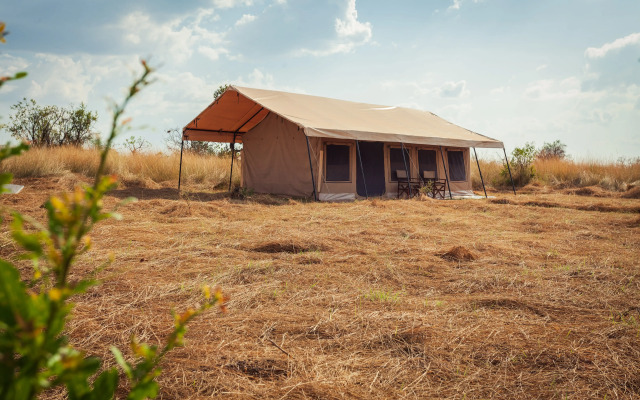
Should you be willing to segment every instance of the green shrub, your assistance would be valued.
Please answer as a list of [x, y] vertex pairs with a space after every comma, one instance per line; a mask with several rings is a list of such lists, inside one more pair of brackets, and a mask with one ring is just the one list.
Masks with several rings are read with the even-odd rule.
[[[132, 85], [123, 103], [115, 106], [111, 132], [100, 155], [100, 161], [93, 186], [77, 187], [74, 192], [52, 197], [45, 204], [48, 221], [45, 227], [16, 212], [12, 214], [11, 232], [13, 240], [24, 252], [21, 258], [32, 261], [33, 273], [31, 279], [23, 281], [17, 268], [6, 260], [0, 260], [0, 399], [36, 399], [41, 392], [64, 386], [69, 399], [113, 399], [118, 386], [119, 374], [115, 367], [100, 372], [101, 360], [96, 357], [86, 357], [83, 352], [72, 347], [64, 333], [67, 320], [74, 306], [68, 301], [75, 295], [85, 292], [98, 282], [88, 277], [71, 283], [68, 277], [77, 257], [91, 249], [90, 232], [95, 224], [107, 218], [119, 218], [117, 213], [103, 211], [103, 196], [117, 185], [114, 176], [104, 176], [106, 160], [114, 139], [123, 126], [120, 119], [129, 100], [148, 84], [152, 70], [143, 62], [144, 72]], [[155, 398], [160, 388], [155, 380], [160, 372], [159, 363], [168, 351], [181, 344], [189, 321], [215, 304], [224, 304], [224, 299], [219, 290], [214, 293], [206, 286], [203, 292], [206, 300], [202, 306], [174, 316], [174, 328], [163, 347], [142, 344], [132, 337], [131, 347], [138, 360], [133, 364], [126, 361], [118, 349], [110, 347], [115, 359], [129, 381], [127, 399]], [[28, 149], [25, 144], [13, 147], [8, 145], [0, 149], [0, 161]], [[10, 182], [11, 174], [1, 174], [0, 185]]]
[[[514, 184], [517, 186], [524, 186], [530, 182], [535, 176], [535, 170], [533, 163], [538, 153], [533, 143], [528, 142], [522, 147], [517, 147], [512, 150], [510, 163], [511, 173], [513, 177]], [[509, 168], [505, 162], [500, 172], [500, 176], [497, 182], [493, 182], [495, 186], [506, 186], [510, 185]]]

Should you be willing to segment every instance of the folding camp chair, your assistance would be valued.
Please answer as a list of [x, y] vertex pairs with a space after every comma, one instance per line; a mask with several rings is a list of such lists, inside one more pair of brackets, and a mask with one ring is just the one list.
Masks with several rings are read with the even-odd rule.
[[424, 186], [428, 188], [433, 198], [439, 198], [444, 199], [445, 197], [446, 179], [436, 179], [436, 171], [423, 171]]
[[403, 193], [406, 193], [408, 198], [410, 198], [417, 194], [419, 190], [419, 186], [420, 186], [418, 181], [407, 177], [406, 170], [396, 170], [397, 181], [398, 185], [398, 198], [400, 198]]

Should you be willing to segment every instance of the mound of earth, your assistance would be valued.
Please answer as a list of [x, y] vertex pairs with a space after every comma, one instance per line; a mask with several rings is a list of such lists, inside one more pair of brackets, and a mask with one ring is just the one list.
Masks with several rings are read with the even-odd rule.
[[464, 246], [455, 246], [448, 251], [444, 253], [436, 253], [436, 255], [446, 260], [457, 261], [471, 261], [477, 259], [477, 256], [475, 255]]
[[621, 195], [622, 198], [639, 199], [640, 199], [640, 187], [635, 187], [631, 189], [622, 194]]
[[582, 196], [605, 197], [610, 197], [611, 193], [597, 186], [587, 186], [589, 187], [584, 187], [576, 189], [569, 189], [568, 193]]

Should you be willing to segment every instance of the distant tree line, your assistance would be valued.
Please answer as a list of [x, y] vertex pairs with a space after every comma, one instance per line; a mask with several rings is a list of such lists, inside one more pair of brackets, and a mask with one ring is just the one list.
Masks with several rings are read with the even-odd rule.
[[45, 106], [38, 105], [34, 99], [24, 99], [11, 106], [13, 113], [10, 117], [10, 123], [0, 126], [18, 140], [27, 142], [34, 147], [49, 147], [70, 145], [75, 146], [83, 146], [93, 139], [94, 135], [92, 130], [97, 118], [97, 113], [88, 110], [83, 102], [78, 106], [61, 107], [53, 105]]
[[[79, 147], [89, 144], [100, 144], [99, 135], [92, 130], [98, 117], [97, 112], [88, 111], [84, 103], [77, 106], [62, 107], [53, 105], [39, 105], [35, 100], [23, 98], [23, 100], [11, 106], [12, 113], [9, 123], [0, 125], [0, 129], [6, 130], [17, 140], [29, 143], [32, 147], [50, 147], [71, 145]], [[180, 151], [182, 145], [184, 151], [204, 155], [230, 155], [232, 146], [228, 143], [217, 143], [185, 140], [182, 144], [182, 130], [174, 127], [166, 132], [165, 143], [171, 151]], [[132, 136], [122, 143], [122, 148], [134, 153], [142, 151], [151, 146], [149, 142], [140, 137]], [[218, 87], [213, 94], [214, 100], [221, 96], [230, 85], [225, 84]]]

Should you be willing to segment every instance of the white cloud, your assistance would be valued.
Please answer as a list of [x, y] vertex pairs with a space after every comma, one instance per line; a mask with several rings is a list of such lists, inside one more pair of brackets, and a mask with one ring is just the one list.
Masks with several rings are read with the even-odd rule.
[[370, 22], [359, 22], [356, 6], [356, 0], [346, 0], [348, 1], [345, 13], [343, 18], [336, 18], [334, 26], [337, 38], [331, 42], [327, 48], [319, 50], [302, 49], [299, 53], [317, 56], [326, 56], [338, 53], [349, 53], [356, 47], [370, 42], [372, 37], [372, 26]]
[[217, 61], [220, 57], [220, 56], [224, 54], [228, 54], [229, 52], [227, 49], [223, 48], [216, 48], [205, 46], [199, 46], [197, 50], [201, 54], [213, 61]]
[[233, 8], [239, 6], [249, 6], [253, 4], [253, 0], [213, 0], [213, 5], [218, 8], [224, 9], [229, 8]]
[[453, 0], [453, 2], [448, 8], [448, 10], [459, 10], [461, 6], [461, 0]]
[[[464, 1], [465, 0], [452, 0], [452, 4], [447, 8], [447, 11], [456, 11], [460, 10]], [[483, 0], [472, 0], [473, 4], [478, 3]]]
[[493, 96], [499, 96], [510, 93], [511, 91], [511, 87], [509, 86], [502, 86], [498, 87], [491, 89], [489, 93]]
[[[125, 16], [119, 23], [116, 28], [120, 32], [125, 43], [133, 47], [132, 51], [136, 50], [143, 51], [149, 54], [160, 55], [161, 63], [169, 60], [172, 62], [183, 63], [191, 58], [195, 49], [200, 53], [216, 61], [222, 53], [227, 55], [228, 51], [224, 46], [226, 33], [210, 31], [200, 25], [204, 18], [216, 19], [212, 11], [199, 9], [195, 12], [194, 17], [190, 16], [178, 17], [164, 23], [160, 23], [152, 19], [151, 16], [140, 11], [133, 12]], [[195, 22], [189, 22], [192, 17]]]
[[274, 89], [274, 79], [273, 75], [263, 73], [260, 69], [255, 68], [249, 75], [247, 78], [240, 77], [236, 80], [239, 86], [247, 86], [257, 88], [270, 89]]
[[25, 59], [20, 57], [7, 54], [0, 54], [0, 62], [3, 66], [2, 75], [13, 75], [18, 72], [23, 71], [30, 65]]
[[593, 122], [598, 123], [604, 125], [608, 125], [613, 119], [613, 115], [605, 110], [598, 109], [590, 112], [588, 116], [585, 120], [588, 122]]
[[543, 65], [539, 65], [536, 69], [536, 71], [541, 71], [545, 69], [547, 69], [548, 65], [546, 64], [541, 64]]
[[469, 91], [466, 88], [466, 80], [462, 80], [457, 82], [450, 81], [446, 82], [438, 89], [438, 93], [441, 97], [456, 98], [466, 97], [469, 95]]
[[242, 17], [235, 22], [235, 26], [239, 26], [244, 25], [253, 21], [257, 18], [255, 15], [247, 14], [243, 14]]
[[592, 59], [601, 58], [605, 57], [609, 52], [621, 49], [628, 46], [636, 45], [640, 44], [640, 32], [636, 33], [633, 33], [629, 35], [622, 38], [617, 39], [613, 42], [604, 44], [602, 47], [596, 48], [592, 47], [588, 48], [585, 52], [585, 56]]
[[37, 53], [35, 57], [35, 62], [30, 68], [33, 72], [28, 78], [30, 85], [26, 95], [37, 100], [48, 101], [56, 99], [58, 103], [61, 101], [74, 103], [87, 102], [89, 97], [95, 86], [105, 79], [110, 79], [116, 76], [123, 76], [122, 72], [118, 72], [126, 61], [127, 57], [99, 56], [69, 56], [46, 53]]
[[344, 38], [351, 39], [364, 42], [368, 42], [372, 36], [372, 28], [369, 22], [361, 23], [358, 19], [356, 7], [356, 0], [349, 0], [344, 20], [337, 18], [335, 22], [335, 29], [339, 37]]
[[570, 77], [559, 81], [551, 79], [534, 81], [535, 82], [530, 83], [524, 91], [524, 97], [533, 100], [552, 100], [574, 98], [581, 95], [581, 80], [576, 77]]
[[243, 86], [256, 88], [285, 91], [295, 93], [306, 94], [306, 91], [302, 87], [277, 84], [273, 75], [256, 68], [246, 76], [239, 76], [233, 83], [239, 86]]

